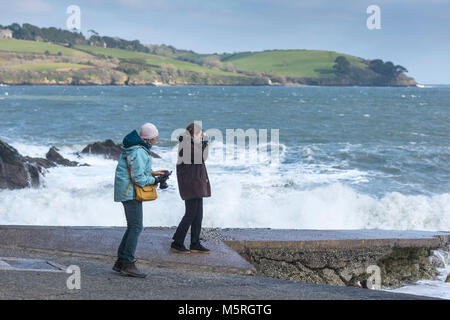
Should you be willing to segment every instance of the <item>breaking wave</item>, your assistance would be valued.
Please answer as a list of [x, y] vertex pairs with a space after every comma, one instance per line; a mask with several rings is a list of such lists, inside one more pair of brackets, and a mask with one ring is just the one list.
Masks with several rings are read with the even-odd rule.
[[[408, 195], [397, 192], [387, 192], [381, 196], [365, 193], [357, 190], [358, 184], [369, 182], [371, 173], [353, 169], [340, 169], [334, 166], [293, 163], [274, 165], [264, 162], [223, 162], [212, 159], [208, 166], [212, 189], [212, 197], [205, 200], [204, 227], [250, 227], [310, 229], [350, 229], [373, 228], [385, 229], [450, 230], [450, 194], [420, 195]], [[81, 150], [81, 146], [61, 146], [61, 153], [68, 159], [90, 164], [90, 167], [58, 167], [49, 169], [40, 187], [17, 190], [4, 190], [0, 192], [0, 224], [36, 225], [125, 226], [122, 204], [113, 202], [113, 185], [116, 162], [95, 156], [78, 157], [74, 152]], [[178, 193], [175, 175], [169, 180], [170, 188], [159, 192], [159, 200], [144, 204], [144, 226], [176, 226], [184, 213], [184, 204]], [[163, 158], [154, 160], [154, 169], [175, 169], [172, 148], [154, 148]], [[23, 154], [42, 157], [48, 150], [48, 146], [30, 146], [18, 143], [12, 143]], [[282, 161], [286, 151], [284, 146], [280, 155]], [[305, 149], [306, 157], [311, 156], [311, 150]]]

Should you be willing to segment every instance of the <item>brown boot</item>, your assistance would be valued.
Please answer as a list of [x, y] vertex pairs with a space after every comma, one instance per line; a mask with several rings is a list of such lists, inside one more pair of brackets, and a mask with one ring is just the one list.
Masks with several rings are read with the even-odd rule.
[[120, 259], [117, 259], [112, 269], [117, 272], [120, 272], [126, 262], [125, 260], [118, 258]]
[[141, 278], [145, 278], [147, 275], [136, 268], [138, 267], [135, 266], [135, 262], [131, 262], [133, 263], [128, 263], [124, 264], [124, 265], [120, 271], [121, 274], [127, 276]]

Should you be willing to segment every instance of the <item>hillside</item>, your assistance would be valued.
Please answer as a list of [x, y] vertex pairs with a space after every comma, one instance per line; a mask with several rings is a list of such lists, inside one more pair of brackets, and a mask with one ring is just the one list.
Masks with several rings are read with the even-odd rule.
[[203, 72], [207, 74], [230, 76], [241, 76], [235, 73], [204, 67], [196, 64], [174, 59], [168, 57], [145, 53], [129, 51], [119, 49], [115, 49], [96, 47], [88, 46], [77, 46], [74, 48], [100, 56], [113, 57], [136, 63], [140, 61], [150, 66], [162, 67], [164, 65], [171, 65], [181, 70], [195, 72], [199, 73]]
[[371, 61], [345, 54], [327, 51], [311, 50], [274, 50], [259, 52], [243, 52], [231, 54], [198, 54], [192, 51], [179, 50], [169, 46], [152, 45], [147, 47], [124, 40], [111, 40], [113, 46], [121, 46], [132, 49], [108, 48], [105, 41], [114, 38], [98, 37], [102, 42], [87, 42], [77, 33], [77, 43], [54, 43], [30, 40], [12, 39], [0, 39], [0, 83], [11, 84], [58, 84], [97, 85], [370, 85], [415, 85], [415, 81], [405, 75], [406, 69], [380, 60]]
[[0, 83], [11, 84], [93, 84], [106, 85], [110, 84], [125, 85], [192, 84], [219, 84], [223, 85], [238, 84], [263, 84], [259, 80], [242, 74], [213, 69], [186, 62], [151, 54], [115, 49], [94, 47], [82, 45], [70, 48], [60, 45], [26, 40], [6, 39], [0, 39]]
[[[352, 85], [381, 86], [408, 86], [417, 84], [414, 80], [404, 74], [408, 71], [404, 67], [377, 59], [371, 61], [346, 54], [321, 50], [269, 50], [261, 52], [242, 52], [230, 54], [199, 54], [192, 51], [179, 50], [171, 46], [148, 45], [151, 52], [177, 59], [203, 65], [220, 68], [245, 74], [251, 76], [266, 77], [276, 84]], [[337, 57], [344, 57], [349, 65], [336, 69], [336, 61]]]
[[335, 60], [339, 56], [345, 56], [351, 64], [364, 69], [366, 66], [361, 59], [351, 56], [328, 51], [308, 50], [275, 50], [271, 51], [237, 54], [225, 58], [221, 61], [231, 62], [237, 69], [255, 72], [260, 72], [282, 76], [293, 77], [307, 77], [311, 78], [318, 77], [334, 77], [333, 68]]

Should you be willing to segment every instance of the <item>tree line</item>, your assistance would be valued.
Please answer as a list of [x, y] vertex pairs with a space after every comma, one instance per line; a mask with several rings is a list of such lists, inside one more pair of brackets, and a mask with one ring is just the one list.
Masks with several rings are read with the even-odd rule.
[[115, 37], [101, 36], [93, 30], [89, 30], [92, 34], [88, 39], [80, 32], [65, 30], [53, 27], [45, 28], [46, 27], [41, 28], [27, 23], [21, 25], [17, 23], [6, 26], [0, 25], [0, 28], [6, 28], [11, 30], [15, 39], [49, 42], [61, 44], [69, 46], [80, 45], [85, 45], [98, 46], [102, 47], [106, 45], [109, 48], [114, 48], [149, 53], [150, 49], [145, 46], [138, 40], [133, 40], [131, 41], [122, 39]]
[[[390, 61], [385, 62], [381, 59], [375, 59], [367, 62], [368, 68], [383, 78], [384, 78], [384, 81], [389, 81], [395, 79], [402, 73], [409, 72], [406, 68], [400, 65], [395, 65]], [[341, 76], [350, 75], [352, 71], [350, 62], [348, 60], [345, 56], [339, 56], [335, 59], [335, 63], [333, 66], [334, 71], [337, 76]]]

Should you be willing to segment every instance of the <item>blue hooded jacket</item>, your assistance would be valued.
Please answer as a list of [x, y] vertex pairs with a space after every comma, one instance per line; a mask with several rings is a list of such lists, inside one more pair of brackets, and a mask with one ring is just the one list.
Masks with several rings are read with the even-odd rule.
[[119, 158], [115, 173], [114, 190], [114, 201], [121, 202], [134, 199], [135, 195], [133, 183], [130, 179], [130, 176], [127, 167], [127, 162], [131, 173], [132, 178], [136, 184], [142, 187], [156, 183], [155, 182], [155, 178], [151, 176], [152, 158], [149, 151], [151, 145], [142, 140], [136, 130], [134, 130], [123, 139], [122, 153]]

